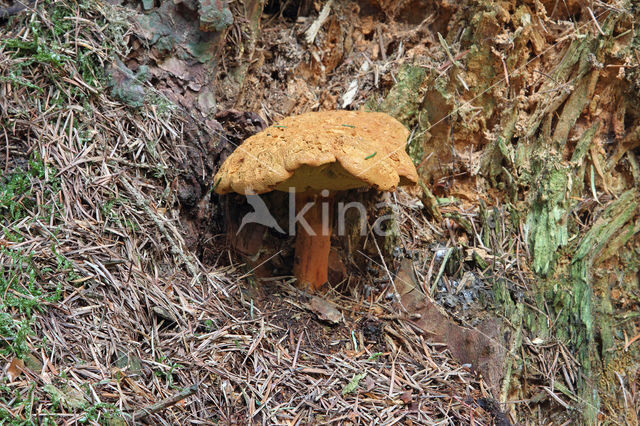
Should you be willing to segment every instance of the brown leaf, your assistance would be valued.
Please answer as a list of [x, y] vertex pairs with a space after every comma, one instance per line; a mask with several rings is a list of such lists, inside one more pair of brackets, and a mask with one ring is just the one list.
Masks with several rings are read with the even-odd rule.
[[375, 385], [375, 381], [369, 376], [367, 376], [364, 382], [365, 392], [369, 392], [374, 389]]
[[317, 315], [320, 320], [327, 321], [333, 324], [337, 324], [342, 321], [343, 317], [340, 311], [336, 308], [329, 302], [317, 296], [312, 298], [308, 306], [309, 309]]
[[408, 260], [402, 262], [395, 281], [396, 286], [401, 296], [401, 303], [409, 314], [419, 314], [419, 317], [411, 322], [426, 333], [429, 341], [446, 344], [454, 357], [462, 364], [470, 364], [473, 370], [480, 372], [495, 394], [499, 393], [499, 385], [502, 373], [500, 368], [504, 355], [504, 347], [498, 343], [497, 324], [496, 320], [487, 320], [481, 323], [472, 330], [459, 325], [452, 319], [429, 297], [422, 293], [415, 278], [411, 264]]
[[13, 382], [24, 370], [24, 362], [19, 359], [14, 357], [9, 364], [7, 368], [7, 376], [10, 382]]

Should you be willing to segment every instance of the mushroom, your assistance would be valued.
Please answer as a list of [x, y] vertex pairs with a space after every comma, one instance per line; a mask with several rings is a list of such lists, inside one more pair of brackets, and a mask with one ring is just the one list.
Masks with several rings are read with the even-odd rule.
[[216, 193], [261, 194], [275, 190], [295, 192], [296, 218], [304, 218], [298, 224], [296, 233], [294, 273], [300, 287], [308, 286], [311, 291], [319, 290], [326, 283], [330, 249], [332, 206], [335, 192], [364, 187], [372, 187], [380, 191], [393, 191], [397, 186], [417, 183], [418, 176], [414, 165], [404, 149], [409, 132], [400, 122], [385, 113], [357, 111], [326, 111], [306, 113], [298, 116], [288, 117], [247, 139], [227, 158], [214, 178]]

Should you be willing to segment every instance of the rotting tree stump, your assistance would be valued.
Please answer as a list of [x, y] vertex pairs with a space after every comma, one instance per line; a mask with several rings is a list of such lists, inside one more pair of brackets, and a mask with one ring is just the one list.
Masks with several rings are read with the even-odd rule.
[[[368, 106], [394, 114], [416, 130], [410, 148], [424, 180], [432, 189], [446, 183], [448, 194], [472, 194], [477, 188], [475, 202], [505, 205], [509, 211], [508, 232], [527, 240], [527, 255], [519, 269], [527, 278], [528, 288], [524, 295], [504, 280], [495, 279], [495, 310], [506, 318], [504, 328], [513, 332], [504, 345], [510, 349], [504, 367], [501, 402], [540, 397], [526, 381], [532, 379], [557, 381], [556, 391], [576, 410], [564, 417], [579, 416], [584, 423], [594, 424], [605, 418], [623, 422], [636, 420], [633, 407], [616, 395], [616, 375], [629, 386], [635, 379], [640, 352], [627, 341], [640, 331], [635, 321], [616, 322], [638, 311], [638, 272], [640, 173], [637, 148], [640, 144], [640, 79], [637, 20], [630, 9], [592, 9], [574, 2], [566, 12], [552, 11], [553, 1], [534, 7], [521, 0], [500, 3], [477, 2], [455, 16], [449, 26], [452, 30], [439, 39], [443, 56], [451, 58], [446, 66], [430, 71], [417, 61], [402, 68], [392, 89], [383, 102], [370, 102]], [[558, 344], [570, 368], [556, 369], [547, 377], [527, 372], [527, 365], [542, 344]], [[481, 238], [487, 247], [492, 247], [492, 226], [485, 208]], [[558, 18], [577, 19], [567, 27]]]

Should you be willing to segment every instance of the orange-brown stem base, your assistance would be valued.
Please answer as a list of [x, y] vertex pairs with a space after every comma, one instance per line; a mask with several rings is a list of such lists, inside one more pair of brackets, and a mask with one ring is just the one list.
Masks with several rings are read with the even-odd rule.
[[[296, 201], [296, 211], [300, 211], [309, 202], [316, 202], [304, 213], [304, 218], [315, 235], [311, 234], [299, 223], [297, 227], [294, 265], [293, 272], [297, 279], [298, 287], [307, 288], [313, 293], [321, 289], [328, 279], [328, 269], [331, 244], [331, 200], [310, 194], [297, 194]], [[323, 210], [327, 223], [323, 225]]]

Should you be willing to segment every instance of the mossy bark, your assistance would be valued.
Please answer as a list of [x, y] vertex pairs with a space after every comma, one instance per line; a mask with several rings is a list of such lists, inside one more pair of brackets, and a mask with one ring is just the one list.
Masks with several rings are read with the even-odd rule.
[[[495, 308], [505, 319], [507, 356], [501, 398], [505, 403], [515, 388], [521, 389], [520, 399], [526, 397], [526, 364], [532, 360], [523, 359], [522, 340], [560, 342], [576, 361], [578, 372], [568, 385], [560, 376], [556, 388], [574, 409], [570, 415], [588, 425], [606, 418], [615, 421], [628, 421], [633, 410], [616, 396], [610, 380], [633, 380], [632, 363], [640, 361], [639, 349], [631, 347], [624, 351], [624, 333], [636, 335], [638, 331], [627, 321], [622, 325], [615, 317], [627, 317], [639, 308], [632, 286], [638, 286], [640, 222], [637, 148], [640, 144], [639, 76], [636, 69], [640, 32], [632, 14], [595, 14], [574, 27], [570, 37], [550, 39], [546, 23], [554, 22], [545, 2], [539, 2], [533, 11], [527, 3], [513, 0], [501, 3], [478, 1], [456, 14], [449, 33], [439, 40], [441, 61], [450, 63], [446, 70], [406, 66], [386, 99], [373, 106], [393, 114], [414, 130], [413, 150], [424, 182], [432, 185], [455, 176], [452, 190], [468, 187], [485, 189], [477, 198], [479, 237], [485, 247], [495, 247], [499, 213], [485, 203], [499, 194], [500, 202], [512, 206], [508, 232], [519, 235], [527, 241], [530, 256], [522, 274], [530, 277], [526, 293], [512, 288], [503, 280], [494, 281]], [[589, 16], [587, 8], [575, 3], [575, 8]], [[509, 49], [495, 42], [508, 38]], [[533, 397], [537, 402], [549, 396], [543, 393]]]

